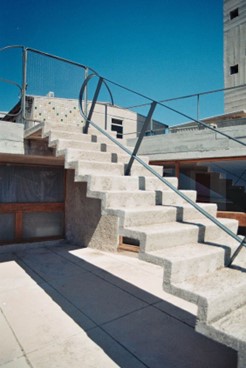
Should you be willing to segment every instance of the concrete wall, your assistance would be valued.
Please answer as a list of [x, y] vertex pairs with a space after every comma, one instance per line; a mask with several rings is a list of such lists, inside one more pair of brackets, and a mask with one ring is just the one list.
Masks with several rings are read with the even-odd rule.
[[87, 184], [82, 182], [78, 183], [74, 183], [74, 170], [67, 170], [67, 179], [65, 207], [65, 230], [67, 239], [74, 244], [84, 247], [89, 247], [113, 251], [116, 251], [119, 240], [117, 236], [118, 232], [118, 218], [113, 216], [101, 215], [101, 200], [86, 197]]
[[24, 128], [23, 124], [12, 123], [3, 121], [0, 121], [0, 153], [17, 154], [24, 154], [24, 139], [23, 141], [24, 133]]
[[[148, 155], [151, 160], [174, 160], [206, 158], [246, 156], [246, 146], [243, 146], [219, 134], [208, 129], [201, 129], [203, 130], [189, 131], [182, 131], [178, 133], [167, 134], [165, 135], [145, 137], [139, 150], [139, 154]], [[225, 133], [244, 142], [246, 145], [246, 125], [222, 128], [219, 130]], [[132, 146], [136, 143], [136, 139], [132, 139], [127, 142]]]
[[[27, 96], [26, 113], [27, 118], [37, 122], [51, 122], [75, 124], [79, 123], [84, 124], [84, 120], [80, 113], [78, 105], [78, 100], [44, 96], [46, 97], [38, 96]], [[123, 130], [123, 134], [125, 138], [133, 138], [137, 136], [137, 132], [139, 132], [145, 120], [145, 117], [132, 111], [115, 106], [113, 106], [103, 103], [97, 103], [95, 107], [92, 120], [102, 128], [106, 130], [114, 136], [117, 134], [111, 130], [112, 119], [122, 120]], [[161, 129], [164, 130], [164, 126], [157, 121], [153, 121], [153, 129]], [[87, 107], [88, 113], [91, 106], [89, 102]], [[33, 126], [33, 122], [29, 122], [29, 127]]]
[[[246, 83], [246, 59], [245, 52], [246, 46], [245, 42], [246, 36], [246, 4], [245, 0], [224, 0], [224, 80], [225, 88], [241, 85]], [[240, 110], [246, 109], [246, 87], [225, 92], [225, 112], [239, 111]], [[230, 68], [238, 64], [238, 73], [232, 74]], [[232, 12], [238, 8], [238, 16], [232, 19]]]

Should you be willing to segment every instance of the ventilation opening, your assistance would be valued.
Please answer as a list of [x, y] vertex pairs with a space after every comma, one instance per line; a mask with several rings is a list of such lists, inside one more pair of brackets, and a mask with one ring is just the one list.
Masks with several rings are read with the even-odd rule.
[[127, 237], [124, 237], [120, 236], [119, 239], [119, 245], [118, 250], [121, 251], [126, 251], [138, 253], [139, 251], [139, 244], [140, 246], [139, 240]]
[[125, 245], [126, 244], [132, 245], [139, 246], [139, 240], [127, 237], [122, 237], [122, 241]]
[[112, 118], [111, 125], [111, 129], [112, 131], [116, 131], [117, 132], [116, 137], [122, 139], [123, 137], [123, 120], [119, 120], [119, 119]]
[[238, 8], [235, 9], [230, 12], [230, 20], [231, 20], [239, 16], [239, 13]]
[[230, 69], [230, 73], [231, 75], [236, 74], [237, 74], [239, 70], [238, 65], [238, 64], [231, 66]]

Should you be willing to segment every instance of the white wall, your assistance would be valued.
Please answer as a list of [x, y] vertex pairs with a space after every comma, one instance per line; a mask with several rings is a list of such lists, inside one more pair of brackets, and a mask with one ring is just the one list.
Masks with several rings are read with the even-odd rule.
[[[224, 0], [224, 80], [225, 88], [241, 85], [246, 83], [246, 46], [245, 42], [246, 38], [246, 0]], [[246, 88], [231, 90], [225, 92], [225, 113], [229, 112], [242, 110], [246, 108]], [[231, 19], [230, 13], [238, 7], [238, 16], [233, 19]], [[230, 67], [238, 64], [238, 73], [231, 74]]]
[[24, 154], [24, 139], [23, 141], [24, 133], [24, 128], [23, 124], [12, 123], [10, 122], [0, 121], [0, 153], [19, 154]]

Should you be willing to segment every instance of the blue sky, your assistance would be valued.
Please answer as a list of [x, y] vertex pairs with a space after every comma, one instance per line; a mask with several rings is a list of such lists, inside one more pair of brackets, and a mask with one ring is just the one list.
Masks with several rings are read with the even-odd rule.
[[[58, 1], [44, 0], [1, 0], [0, 22], [1, 46], [16, 44], [24, 45], [66, 58], [88, 65], [95, 69], [102, 75], [108, 78], [158, 100], [214, 89], [223, 88], [223, 0], [126, 0], [122, 1], [114, 0], [62, 0]], [[1, 76], [10, 78], [11, 73], [15, 74], [18, 67], [13, 59], [10, 64], [0, 57], [0, 67], [5, 74]], [[217, 107], [208, 101], [209, 107], [205, 107], [204, 114], [209, 115], [215, 114]]]

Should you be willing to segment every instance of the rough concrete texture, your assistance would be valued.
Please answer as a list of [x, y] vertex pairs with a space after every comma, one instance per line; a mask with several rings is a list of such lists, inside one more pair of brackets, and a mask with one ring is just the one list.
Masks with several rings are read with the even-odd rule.
[[236, 352], [197, 333], [194, 328], [196, 312], [196, 306], [164, 292], [159, 281], [163, 272], [162, 268], [122, 254], [111, 254], [87, 248], [79, 249], [66, 244], [46, 247], [43, 244], [31, 249], [26, 246], [13, 253], [0, 253], [0, 321], [1, 325], [0, 344], [0, 368], [53, 368], [58, 367], [109, 368], [113, 367], [130, 368], [172, 368], [176, 367], [189, 368], [236, 368], [237, 364]]
[[24, 154], [24, 125], [22, 124], [13, 123], [2, 121], [0, 123], [0, 153], [17, 154]]
[[[246, 4], [244, 0], [224, 0], [224, 83], [226, 88], [243, 85], [246, 83], [245, 68], [245, 52], [244, 41], [246, 37]], [[246, 103], [245, 92], [245, 88], [239, 88], [225, 91], [225, 112], [239, 111], [241, 109], [245, 109]], [[236, 73], [232, 72], [231, 68], [236, 65], [239, 67]], [[238, 10], [236, 15], [235, 12], [236, 8]]]
[[101, 201], [98, 199], [86, 197], [87, 189], [87, 182], [74, 183], [74, 170], [68, 170], [66, 184], [67, 182], [65, 207], [66, 225], [66, 236], [69, 241], [84, 247], [88, 246], [99, 249], [105, 249], [113, 251], [117, 250], [118, 240], [117, 233], [118, 219], [117, 217], [108, 215], [101, 215]]
[[[219, 134], [208, 129], [201, 129], [203, 130], [186, 131], [182, 131], [175, 133], [156, 136], [149, 136], [144, 138], [139, 151], [140, 154], [149, 156], [150, 160], [180, 160], [181, 154], [183, 160], [186, 159], [212, 158], [217, 157], [233, 157], [246, 155], [246, 147], [243, 146]], [[219, 128], [220, 131], [225, 133], [246, 143], [246, 125], [244, 125]], [[130, 146], [134, 146], [136, 142], [136, 139], [129, 140], [127, 141]]]
[[[80, 154], [73, 152], [72, 157], [65, 153], [65, 167], [75, 168], [75, 178], [71, 170], [68, 170], [68, 180], [66, 204], [66, 228], [67, 238], [71, 241], [84, 246], [97, 247], [101, 249], [116, 250], [119, 236], [131, 238], [135, 241], [139, 240], [140, 255], [143, 259], [165, 266], [163, 287], [168, 291], [198, 305], [198, 327], [201, 323], [208, 327], [231, 312], [242, 307], [246, 301], [241, 295], [246, 295], [246, 281], [241, 268], [245, 269], [245, 262], [240, 264], [236, 263], [237, 267], [229, 272], [225, 271], [224, 264], [234, 250], [237, 242], [233, 240], [214, 224], [198, 216], [181, 200], [169, 190], [159, 188], [156, 193], [153, 180], [150, 181], [151, 190], [143, 190], [143, 180], [138, 180], [138, 176], [145, 175], [138, 167], [129, 180], [129, 188], [125, 177], [119, 169], [123, 163], [108, 162], [107, 155], [104, 161], [95, 161], [95, 156], [90, 155], [91, 149], [95, 147], [97, 151], [107, 152], [108, 147], [106, 143], [102, 145], [95, 140], [91, 143], [83, 139], [83, 133], [78, 140], [79, 133], [70, 131], [69, 135], [70, 139], [56, 138], [56, 132], [53, 128], [52, 133], [53, 141], [49, 143], [54, 147], [58, 146], [57, 155], [64, 155], [64, 150], [68, 150], [76, 140], [80, 144], [76, 148], [87, 152], [88, 156], [86, 160], [80, 158]], [[166, 217], [164, 222], [149, 220], [150, 212], [145, 207], [156, 209], [156, 205], [176, 211], [176, 217], [171, 210], [169, 220]], [[171, 247], [187, 253], [185, 259], [177, 258], [173, 253], [173, 258], [163, 251]], [[238, 224], [236, 220], [221, 219], [220, 221], [227, 225], [232, 232], [236, 233]], [[138, 216], [140, 223], [133, 226], [129, 226], [133, 221], [136, 209], [143, 211], [142, 215]], [[207, 252], [196, 252], [194, 258], [194, 244], [205, 244]], [[196, 191], [187, 191], [184, 193], [195, 201]], [[216, 341], [221, 341], [222, 332], [218, 330], [213, 336]], [[222, 333], [228, 335], [228, 339], [222, 341], [230, 342], [231, 331], [229, 327]], [[237, 348], [241, 360], [242, 349], [240, 343]], [[232, 288], [234, 278], [237, 282], [237, 288]], [[110, 144], [110, 152], [115, 153], [112, 146]], [[209, 210], [213, 212], [217, 209], [213, 206]], [[61, 141], [63, 146], [60, 152], [60, 145]], [[146, 178], [144, 185], [149, 182]], [[169, 179], [176, 185], [175, 180]], [[229, 277], [223, 277], [228, 273]], [[238, 341], [241, 336], [239, 332]]]

